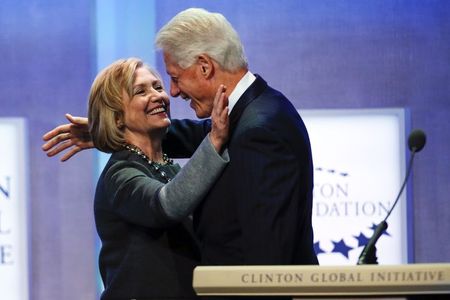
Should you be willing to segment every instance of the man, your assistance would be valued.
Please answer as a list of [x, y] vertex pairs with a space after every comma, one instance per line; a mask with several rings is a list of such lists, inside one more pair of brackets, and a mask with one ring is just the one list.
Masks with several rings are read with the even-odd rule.
[[[228, 146], [230, 162], [194, 214], [194, 227], [200, 242], [203, 265], [243, 265], [318, 264], [317, 258], [313, 248], [313, 232], [311, 222], [312, 206], [313, 170], [309, 137], [303, 121], [291, 103], [284, 95], [272, 88], [259, 76], [251, 73], [238, 35], [223, 15], [199, 9], [188, 9], [178, 14], [157, 33], [156, 44], [162, 51], [167, 72], [170, 77], [170, 92], [173, 97], [179, 96], [190, 103], [191, 107], [199, 118], [206, 118], [210, 116], [215, 94], [220, 84], [225, 84], [230, 108], [230, 137]], [[163, 149], [172, 157], [188, 157], [195, 149], [210, 128], [209, 120], [197, 121], [173, 120]], [[82, 135], [75, 132], [67, 133], [70, 128], [64, 125], [47, 134], [44, 139], [56, 138], [43, 146], [49, 155], [53, 155], [77, 143], [62, 160], [91, 145], [84, 140], [78, 140]], [[71, 140], [55, 149], [49, 148], [66, 139]], [[72, 126], [70, 130], [76, 130], [78, 126]]]
[[[306, 128], [292, 104], [279, 92], [269, 87], [264, 80], [248, 71], [247, 61], [238, 35], [223, 15], [199, 9], [189, 9], [180, 13], [161, 29], [156, 36], [156, 45], [162, 50], [167, 72], [170, 77], [170, 92], [173, 97], [180, 97], [189, 101], [198, 118], [210, 117], [215, 92], [221, 83], [227, 87], [227, 95], [229, 100], [231, 136], [228, 147], [231, 161], [194, 215], [195, 229], [201, 244], [202, 262], [207, 265], [274, 264], [318, 264], [313, 248], [313, 235], [311, 223], [313, 173], [310, 144]], [[165, 150], [175, 157], [185, 157], [193, 152], [204, 134], [205, 122], [177, 121], [170, 130]]]

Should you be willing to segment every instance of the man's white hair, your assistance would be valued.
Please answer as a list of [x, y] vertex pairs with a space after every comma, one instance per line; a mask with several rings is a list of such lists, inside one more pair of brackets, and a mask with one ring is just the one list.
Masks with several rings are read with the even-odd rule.
[[221, 13], [212, 13], [200, 8], [190, 8], [179, 13], [160, 29], [156, 37], [155, 43], [157, 48], [162, 50], [170, 55], [179, 66], [184, 69], [192, 65], [200, 54], [206, 54], [216, 61], [223, 69], [232, 72], [243, 68], [247, 68], [248, 64], [241, 41], [237, 33], [231, 25]]

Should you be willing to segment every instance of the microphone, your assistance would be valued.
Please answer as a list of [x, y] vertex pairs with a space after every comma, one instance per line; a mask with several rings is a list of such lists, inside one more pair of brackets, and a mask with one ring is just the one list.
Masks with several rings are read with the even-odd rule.
[[415, 129], [417, 130], [412, 131], [408, 139], [408, 146], [410, 150], [413, 154], [422, 150], [425, 145], [426, 141], [426, 137], [425, 133], [421, 130], [419, 129]]
[[375, 245], [377, 241], [384, 231], [387, 229], [388, 225], [386, 221], [390, 215], [397, 203], [405, 187], [411, 171], [414, 158], [415, 154], [423, 149], [425, 145], [426, 141], [426, 136], [424, 132], [420, 129], [416, 129], [411, 132], [408, 138], [408, 147], [411, 152], [411, 156], [409, 162], [405, 178], [398, 194], [394, 203], [388, 213], [384, 219], [376, 228], [372, 236], [367, 243], [363, 249], [358, 259], [357, 265], [370, 264], [377, 264], [376, 249]]

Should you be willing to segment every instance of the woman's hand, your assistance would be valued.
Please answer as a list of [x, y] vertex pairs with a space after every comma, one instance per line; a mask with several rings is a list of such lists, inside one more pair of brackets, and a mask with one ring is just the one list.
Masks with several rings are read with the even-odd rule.
[[214, 99], [214, 104], [211, 115], [212, 125], [210, 134], [210, 138], [211, 142], [218, 153], [221, 153], [223, 149], [223, 146], [227, 143], [229, 135], [229, 129], [228, 106], [228, 98], [225, 93], [226, 89], [225, 85], [220, 85]]
[[46, 152], [47, 156], [51, 157], [63, 151], [68, 148], [71, 149], [61, 157], [61, 161], [65, 161], [69, 159], [77, 153], [83, 150], [93, 148], [94, 146], [89, 133], [88, 123], [88, 119], [83, 117], [74, 117], [69, 114], [65, 114], [70, 123], [61, 125], [56, 127], [44, 135], [43, 140], [47, 142], [42, 145], [42, 150]]

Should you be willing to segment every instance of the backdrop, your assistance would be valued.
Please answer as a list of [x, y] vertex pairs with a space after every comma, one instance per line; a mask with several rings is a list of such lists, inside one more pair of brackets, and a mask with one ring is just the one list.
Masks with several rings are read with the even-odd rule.
[[[40, 149], [42, 133], [65, 121], [63, 115], [66, 111], [76, 115], [86, 115], [86, 99], [91, 81], [104, 60], [107, 64], [118, 56], [145, 55], [165, 75], [160, 56], [151, 49], [154, 32], [180, 10], [193, 6], [221, 12], [227, 17], [241, 35], [253, 72], [261, 74], [273, 86], [287, 95], [298, 109], [403, 107], [408, 109], [412, 128], [422, 128], [428, 135], [427, 145], [417, 158], [412, 179], [414, 239], [414, 262], [450, 262], [450, 204], [448, 200], [450, 176], [450, 134], [450, 2], [445, 0], [338, 0], [305, 0], [251, 1], [227, 0], [205, 1], [127, 1], [136, 9], [127, 9], [123, 1], [106, 1], [3, 0], [0, 10], [0, 117], [23, 117], [27, 119], [29, 135], [28, 145], [30, 184], [30, 292], [32, 299], [93, 299], [97, 298], [95, 239], [92, 208], [96, 169], [94, 151], [82, 153], [63, 165], [56, 159], [48, 159]], [[193, 115], [182, 101], [173, 100], [173, 114], [179, 117]], [[115, 42], [106, 48], [102, 38]], [[114, 22], [105, 26], [101, 20]]]

